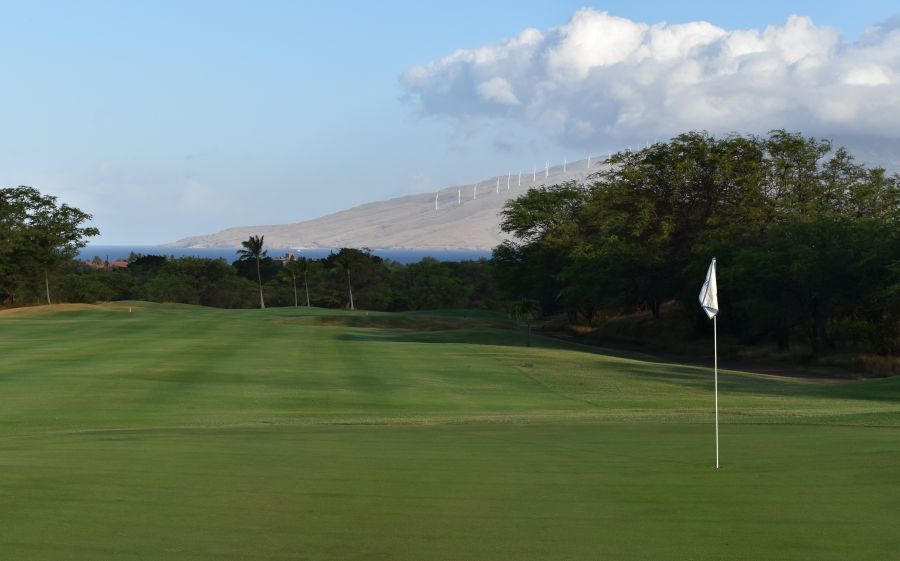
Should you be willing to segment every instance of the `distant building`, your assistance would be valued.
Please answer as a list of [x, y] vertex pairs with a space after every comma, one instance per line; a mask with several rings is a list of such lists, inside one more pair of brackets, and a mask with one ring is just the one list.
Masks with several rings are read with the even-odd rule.
[[92, 260], [83, 260], [83, 264], [88, 267], [99, 269], [128, 268], [129, 262], [125, 260], [103, 261], [95, 258]]
[[292, 253], [287, 253], [282, 257], [277, 257], [272, 260], [277, 262], [283, 266], [288, 263], [295, 260], [295, 255]]

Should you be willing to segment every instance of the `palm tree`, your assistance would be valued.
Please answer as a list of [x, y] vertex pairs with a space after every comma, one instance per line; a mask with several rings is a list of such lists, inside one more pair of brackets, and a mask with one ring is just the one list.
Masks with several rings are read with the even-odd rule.
[[295, 307], [298, 307], [298, 299], [296, 281], [299, 272], [297, 269], [297, 261], [295, 261], [292, 254], [291, 254], [286, 262], [284, 262], [282, 274], [290, 278], [292, 283], [294, 298], [294, 303]]
[[307, 277], [309, 266], [308, 258], [302, 257], [294, 259], [292, 255], [290, 260], [285, 263], [284, 267], [285, 273], [291, 277], [294, 293], [295, 308], [298, 306], [297, 281], [298, 277], [302, 276], [304, 280], [307, 307], [310, 307], [310, 302]]
[[264, 236], [252, 236], [247, 240], [241, 243], [243, 249], [237, 251], [239, 261], [256, 261], [257, 274], [258, 280], [260, 303], [261, 310], [265, 308], [262, 287], [260, 264], [261, 259], [266, 256], [267, 251], [263, 250], [264, 241]]
[[311, 307], [310, 300], [308, 284], [308, 275], [311, 265], [310, 260], [304, 257], [300, 257], [297, 261], [299, 269], [303, 277], [304, 281], [305, 294], [306, 294], [307, 307]]
[[351, 279], [352, 257], [348, 251], [342, 251], [342, 252], [335, 257], [334, 262], [339, 268], [344, 270], [346, 273], [348, 285], [349, 299], [349, 310], [355, 310], [353, 298]]

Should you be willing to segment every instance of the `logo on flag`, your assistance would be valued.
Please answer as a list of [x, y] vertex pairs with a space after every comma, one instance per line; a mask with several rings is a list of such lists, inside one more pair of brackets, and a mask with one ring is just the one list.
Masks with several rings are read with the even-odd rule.
[[712, 319], [716, 316], [719, 310], [717, 295], [716, 268], [716, 260], [714, 257], [711, 262], [704, 282], [699, 295], [699, 301], [701, 306], [709, 318]]

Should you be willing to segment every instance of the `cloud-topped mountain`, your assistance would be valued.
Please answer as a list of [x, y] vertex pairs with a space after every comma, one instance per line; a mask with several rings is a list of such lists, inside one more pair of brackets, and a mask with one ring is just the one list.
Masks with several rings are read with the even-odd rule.
[[[189, 237], [172, 243], [168, 247], [235, 247], [252, 235], [264, 235], [267, 246], [275, 247], [314, 248], [365, 247], [375, 248], [456, 249], [486, 250], [494, 247], [506, 238], [499, 228], [499, 213], [506, 201], [522, 194], [532, 186], [558, 183], [570, 180], [583, 180], [588, 173], [587, 160], [569, 163], [564, 171], [562, 166], [550, 167], [548, 178], [541, 169], [534, 180], [532, 173], [523, 174], [520, 185], [518, 174], [509, 177], [509, 186], [507, 190], [507, 175], [493, 177], [475, 183], [444, 188], [437, 192], [437, 208], [435, 208], [435, 192], [412, 195], [366, 204], [311, 220], [292, 224], [234, 227], [212, 234]], [[600, 159], [592, 161], [592, 173], [600, 170]]]

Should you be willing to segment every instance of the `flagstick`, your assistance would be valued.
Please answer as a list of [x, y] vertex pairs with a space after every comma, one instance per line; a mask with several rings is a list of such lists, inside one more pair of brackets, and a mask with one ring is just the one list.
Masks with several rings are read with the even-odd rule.
[[715, 427], [716, 449], [716, 469], [719, 469], [719, 433], [718, 410], [718, 391], [717, 368], [717, 327], [716, 316], [713, 317], [714, 327], [714, 381], [715, 389]]
[[717, 293], [716, 268], [716, 259], [714, 256], [710, 263], [705, 280], [701, 288], [699, 299], [700, 305], [708, 317], [713, 320], [714, 332], [714, 380], [715, 402], [715, 435], [716, 457], [716, 469], [719, 469], [719, 426], [718, 403], [718, 365], [717, 342], [717, 316], [719, 312], [719, 307]]

